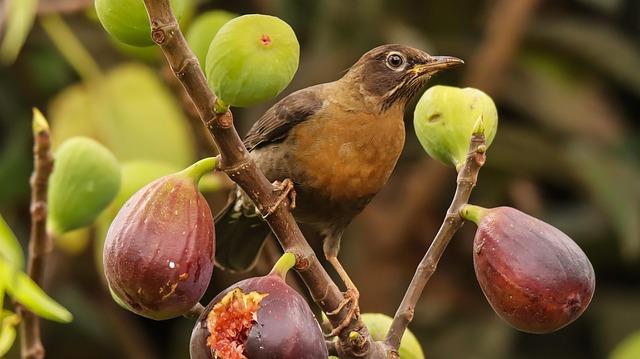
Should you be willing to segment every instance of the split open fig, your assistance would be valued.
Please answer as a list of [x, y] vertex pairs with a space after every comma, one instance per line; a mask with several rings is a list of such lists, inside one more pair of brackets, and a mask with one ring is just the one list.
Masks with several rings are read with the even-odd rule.
[[295, 255], [286, 252], [268, 275], [243, 280], [229, 287], [214, 298], [197, 321], [192, 333], [190, 348], [191, 359], [209, 359], [213, 358], [228, 359], [264, 359], [268, 358], [289, 359], [307, 358], [312, 359], [326, 359], [328, 355], [323, 334], [318, 323], [304, 298], [284, 282], [287, 271], [295, 264]]
[[142, 316], [157, 320], [169, 319], [184, 314], [200, 300], [209, 285], [214, 265], [214, 226], [211, 211], [205, 199], [198, 190], [197, 183], [201, 176], [215, 167], [216, 161], [213, 157], [200, 161], [183, 171], [160, 178], [137, 191], [122, 207], [110, 226], [104, 245], [103, 258], [105, 275], [113, 297], [123, 307]]
[[549, 333], [564, 327], [578, 318], [586, 309], [592, 298], [595, 288], [595, 276], [593, 268], [587, 256], [572, 239], [555, 227], [515, 209], [508, 207], [501, 207], [489, 209], [469, 205], [464, 207], [461, 213], [464, 218], [474, 221], [478, 226], [474, 241], [474, 265], [477, 278], [487, 299], [497, 314], [515, 328], [522, 331], [532, 333]]

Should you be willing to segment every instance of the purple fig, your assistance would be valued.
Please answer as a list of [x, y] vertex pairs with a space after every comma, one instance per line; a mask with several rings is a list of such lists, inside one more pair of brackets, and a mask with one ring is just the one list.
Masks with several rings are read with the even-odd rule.
[[591, 300], [595, 289], [595, 277], [593, 267], [585, 254], [574, 241], [558, 229], [544, 222], [510, 207], [501, 207], [489, 209], [468, 205], [460, 212], [464, 218], [474, 221], [478, 226], [474, 241], [474, 265], [477, 278], [486, 297], [496, 313], [516, 329], [531, 333], [548, 333], [558, 330], [574, 321], [584, 312]]
[[215, 243], [213, 219], [209, 206], [197, 187], [198, 180], [204, 173], [212, 170], [216, 164], [216, 158], [207, 158], [180, 172], [157, 179], [136, 192], [122, 207], [110, 226], [105, 242], [103, 256], [105, 276], [114, 299], [125, 308], [142, 316], [157, 320], [169, 319], [184, 314], [200, 300], [208, 286], [212, 275]]
[[276, 264], [271, 272], [267, 276], [250, 278], [236, 283], [219, 294], [211, 301], [196, 323], [191, 337], [190, 354], [192, 359], [208, 359], [212, 358], [229, 359], [264, 359], [269, 358], [288, 359], [309, 358], [327, 359], [328, 355], [323, 334], [318, 323], [304, 298], [285, 283], [284, 279], [288, 270], [295, 264], [295, 255], [286, 252]]

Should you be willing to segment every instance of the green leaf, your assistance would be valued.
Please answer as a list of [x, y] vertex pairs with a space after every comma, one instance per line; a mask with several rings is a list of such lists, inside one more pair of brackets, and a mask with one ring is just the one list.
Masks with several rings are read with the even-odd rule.
[[10, 315], [7, 315], [3, 312], [0, 330], [0, 357], [4, 357], [4, 356], [12, 347], [16, 337], [16, 331], [15, 327], [20, 323], [20, 317], [16, 314], [11, 313]]
[[6, 17], [6, 33], [0, 45], [0, 61], [6, 64], [12, 64], [19, 53], [32, 27], [36, 15], [37, 5], [37, 0], [9, 0], [8, 4], [2, 6], [8, 7]]
[[9, 226], [0, 214], [0, 258], [4, 258], [7, 262], [16, 268], [22, 269], [24, 262], [24, 255], [20, 244]]
[[23, 272], [16, 270], [4, 260], [0, 259], [0, 281], [5, 283], [7, 293], [28, 309], [37, 315], [43, 318], [59, 322], [66, 323], [70, 322], [73, 318], [71, 313], [46, 294], [32, 279]]
[[54, 148], [60, 145], [68, 138], [76, 136], [84, 136], [92, 138], [109, 148], [120, 162], [136, 160], [159, 161], [174, 165], [180, 168], [190, 165], [194, 158], [194, 142], [189, 123], [175, 97], [152, 70], [145, 66], [134, 64], [121, 65], [107, 74], [98, 82], [86, 83], [72, 86], [63, 91], [52, 101], [48, 117], [52, 124], [52, 140]]

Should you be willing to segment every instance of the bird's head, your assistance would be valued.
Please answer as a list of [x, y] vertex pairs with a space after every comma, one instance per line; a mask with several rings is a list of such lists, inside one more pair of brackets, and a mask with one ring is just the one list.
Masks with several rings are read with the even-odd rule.
[[396, 104], [404, 105], [419, 92], [427, 80], [434, 74], [442, 70], [462, 64], [464, 62], [456, 57], [446, 56], [432, 56], [420, 50], [408, 46], [393, 44], [378, 46], [364, 54], [349, 70], [345, 77], [355, 81], [360, 84], [361, 88], [365, 95], [374, 97], [379, 104], [379, 108], [382, 113]]

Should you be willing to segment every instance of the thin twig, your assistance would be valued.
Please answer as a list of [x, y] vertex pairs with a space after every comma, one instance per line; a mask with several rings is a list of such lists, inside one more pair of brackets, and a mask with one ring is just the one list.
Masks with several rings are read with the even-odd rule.
[[412, 280], [396, 313], [386, 338], [385, 343], [397, 353], [402, 337], [413, 317], [416, 305], [426, 284], [436, 269], [438, 262], [451, 239], [458, 229], [462, 227], [464, 221], [459, 212], [462, 206], [467, 204], [471, 193], [477, 181], [478, 173], [485, 161], [485, 153], [486, 149], [484, 135], [479, 131], [472, 136], [467, 158], [464, 165], [458, 175], [456, 192], [443, 222], [430, 247], [418, 266]]
[[[170, 8], [168, 0], [144, 0], [151, 24], [153, 41], [159, 45], [175, 75], [180, 81], [196, 106], [202, 120], [215, 142], [221, 155], [220, 168], [246, 192], [261, 213], [265, 213], [270, 208], [276, 209], [265, 219], [285, 251], [295, 253], [297, 260], [296, 269], [308, 288], [315, 302], [326, 312], [331, 312], [343, 301], [344, 296], [325, 270], [304, 238], [289, 209], [289, 200], [284, 200], [278, 205], [279, 195], [251, 158], [234, 127], [232, 113], [228, 111], [221, 113], [216, 112], [216, 98], [208, 86], [198, 61], [189, 47]], [[347, 326], [338, 334], [342, 357], [372, 357], [383, 345], [374, 345], [366, 328], [358, 316], [353, 316]], [[341, 324], [348, 316], [350, 306], [358, 303], [350, 303], [335, 315], [328, 316], [331, 324], [335, 327]], [[355, 332], [361, 340], [349, 339]]]
[[[47, 255], [52, 250], [52, 241], [46, 230], [48, 180], [53, 168], [53, 159], [50, 150], [51, 146], [49, 128], [47, 122], [37, 109], [34, 109], [33, 125], [34, 143], [33, 151], [34, 155], [34, 170], [30, 179], [31, 189], [31, 202], [30, 206], [31, 224], [27, 270], [28, 275], [41, 287], [43, 282]], [[21, 306], [18, 306], [18, 311], [22, 318], [21, 327], [21, 355], [23, 359], [39, 359], [44, 357], [44, 349], [40, 336], [40, 323], [38, 317]]]

